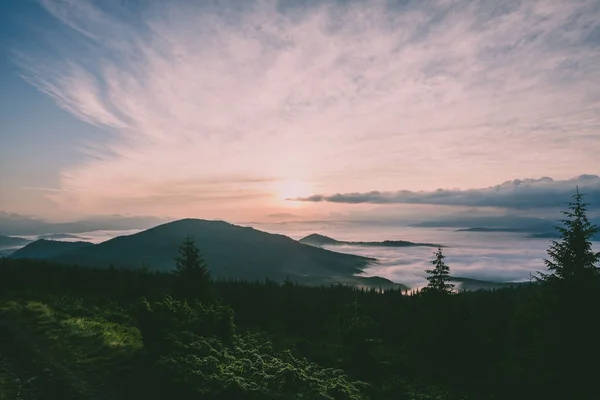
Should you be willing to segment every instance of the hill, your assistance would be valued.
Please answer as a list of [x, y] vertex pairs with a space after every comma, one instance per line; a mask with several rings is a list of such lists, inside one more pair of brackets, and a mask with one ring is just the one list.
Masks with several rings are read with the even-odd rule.
[[10, 259], [11, 258], [48, 259], [74, 250], [86, 248], [94, 245], [88, 242], [65, 242], [41, 239], [27, 245], [9, 255]]
[[418, 243], [406, 241], [393, 240], [377, 241], [366, 242], [362, 241], [341, 241], [319, 234], [313, 233], [299, 240], [300, 243], [318, 247], [329, 245], [333, 246], [338, 245], [370, 246], [377, 247], [404, 247], [417, 246], [438, 247], [438, 244], [422, 243]]
[[113, 265], [118, 268], [138, 268], [144, 266], [156, 270], [168, 270], [174, 267], [173, 257], [177, 255], [179, 245], [187, 234], [194, 238], [212, 273], [215, 278], [260, 279], [267, 278], [282, 281], [288, 277], [299, 282], [312, 282], [332, 283], [341, 281], [358, 284], [370, 281], [365, 278], [354, 276], [375, 259], [339, 253], [304, 245], [286, 236], [266, 233], [249, 227], [241, 227], [221, 221], [213, 221], [194, 219], [185, 219], [161, 225], [133, 235], [121, 236], [99, 244], [71, 250], [48, 258], [53, 261], [92, 267], [106, 267]]
[[9, 236], [0, 235], [0, 249], [5, 249], [12, 248], [20, 246], [24, 246], [32, 241], [24, 238]]

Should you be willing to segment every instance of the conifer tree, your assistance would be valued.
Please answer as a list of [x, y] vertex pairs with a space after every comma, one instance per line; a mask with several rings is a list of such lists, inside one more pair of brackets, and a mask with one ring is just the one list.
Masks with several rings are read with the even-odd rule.
[[586, 213], [587, 204], [582, 201], [584, 194], [580, 193], [577, 186], [576, 194], [572, 196], [573, 201], [569, 202], [568, 211], [562, 212], [565, 218], [560, 221], [564, 226], [556, 227], [561, 237], [560, 241], [552, 241], [551, 245], [547, 252], [550, 259], [544, 260], [549, 271], [548, 275], [540, 272], [541, 280], [548, 281], [560, 280], [565, 281], [582, 281], [599, 273], [600, 269], [596, 264], [600, 261], [600, 253], [593, 253], [590, 240], [600, 231], [599, 227], [591, 224], [588, 219]]
[[202, 256], [193, 239], [188, 235], [179, 247], [179, 256], [175, 257], [176, 267], [173, 273], [176, 278], [175, 291], [175, 295], [187, 298], [192, 298], [207, 299], [210, 295], [211, 277], [210, 273]]
[[434, 265], [434, 268], [425, 272], [429, 275], [426, 279], [429, 281], [428, 286], [424, 289], [428, 292], [447, 293], [451, 293], [454, 287], [453, 284], [448, 283], [450, 277], [449, 274], [449, 267], [444, 262], [445, 257], [443, 253], [440, 245], [434, 255], [434, 259], [430, 263]]

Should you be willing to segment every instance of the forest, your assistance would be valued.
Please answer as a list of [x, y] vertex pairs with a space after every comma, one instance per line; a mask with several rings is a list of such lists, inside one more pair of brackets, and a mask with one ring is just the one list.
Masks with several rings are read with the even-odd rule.
[[307, 286], [293, 282], [251, 281], [211, 278], [201, 254], [190, 237], [181, 245], [173, 271], [151, 271], [146, 269], [94, 268], [23, 259], [0, 258], [0, 399], [133, 399], [401, 399], [597, 399], [596, 381], [600, 356], [600, 322], [597, 309], [600, 304], [600, 278], [597, 265], [600, 255], [592, 251], [590, 239], [599, 229], [589, 223], [581, 194], [576, 194], [558, 230], [562, 238], [551, 243], [545, 270], [527, 284], [494, 290], [469, 292], [452, 290], [441, 247], [434, 255], [427, 289], [419, 291], [364, 289], [343, 285]]

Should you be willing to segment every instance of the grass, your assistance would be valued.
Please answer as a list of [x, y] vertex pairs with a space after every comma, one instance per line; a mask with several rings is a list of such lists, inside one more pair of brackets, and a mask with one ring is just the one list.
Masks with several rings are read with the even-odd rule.
[[[0, 301], [0, 332], [6, 338], [0, 345], [0, 351], [9, 352], [11, 363], [0, 354], [0, 399], [17, 399], [22, 378], [15, 376], [15, 372], [32, 376], [26, 379], [39, 380], [39, 391], [75, 398], [118, 398], [117, 392], [122, 392], [123, 380], [127, 378], [135, 364], [135, 358], [142, 347], [141, 337], [138, 330], [125, 316], [119, 315], [118, 311], [82, 303], [81, 299], [62, 297], [46, 297], [48, 298]], [[2, 359], [7, 367], [2, 367]]]

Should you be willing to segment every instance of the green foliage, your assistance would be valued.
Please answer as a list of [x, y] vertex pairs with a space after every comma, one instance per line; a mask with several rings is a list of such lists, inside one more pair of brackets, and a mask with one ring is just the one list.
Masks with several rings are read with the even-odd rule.
[[452, 292], [455, 285], [448, 283], [450, 277], [449, 272], [449, 267], [444, 262], [445, 256], [443, 255], [441, 245], [434, 254], [434, 259], [430, 263], [434, 265], [434, 268], [425, 272], [428, 274], [427, 280], [429, 281], [428, 286], [424, 289], [428, 292], [432, 292], [442, 294], [448, 294]]
[[276, 355], [270, 354], [270, 344], [256, 335], [239, 336], [230, 348], [225, 347], [217, 340], [188, 333], [170, 336], [170, 348], [158, 360], [159, 375], [167, 377], [170, 385], [169, 393], [176, 398], [188, 398], [194, 395], [208, 399], [338, 399], [357, 400], [366, 398], [361, 392], [365, 385], [359, 382], [349, 382], [342, 371], [329, 368], [322, 368], [304, 359], [299, 359], [286, 352]]
[[587, 218], [586, 211], [587, 204], [583, 203], [583, 194], [577, 191], [569, 205], [569, 210], [562, 213], [567, 217], [561, 221], [565, 226], [556, 228], [561, 236], [561, 242], [553, 241], [548, 251], [550, 259], [544, 260], [550, 274], [541, 274], [543, 280], [551, 282], [559, 280], [577, 283], [581, 284], [598, 273], [600, 269], [596, 264], [600, 261], [600, 253], [593, 253], [590, 240], [600, 231], [600, 227], [592, 225]]
[[203, 304], [197, 301], [190, 304], [186, 301], [177, 301], [168, 296], [164, 300], [152, 302], [142, 299], [137, 308], [137, 324], [140, 330], [145, 346], [151, 349], [162, 345], [161, 341], [167, 337], [170, 332], [176, 332], [189, 331], [201, 336], [216, 337], [224, 342], [229, 343], [233, 338], [235, 331], [235, 327], [233, 319], [233, 311], [227, 306], [216, 304]]
[[154, 373], [167, 383], [167, 395], [177, 398], [187, 398], [194, 396], [210, 399], [296, 399], [308, 398], [360, 400], [364, 398], [359, 391], [360, 383], [352, 384], [347, 381], [342, 371], [322, 368], [303, 359], [294, 358], [289, 352], [282, 352], [279, 356], [273, 355], [269, 342], [262, 337], [249, 334], [234, 338], [233, 313], [229, 307], [217, 305], [206, 306], [200, 303], [189, 304], [168, 297], [161, 301], [151, 303], [143, 299], [138, 308], [138, 323], [146, 347], [156, 360]]

